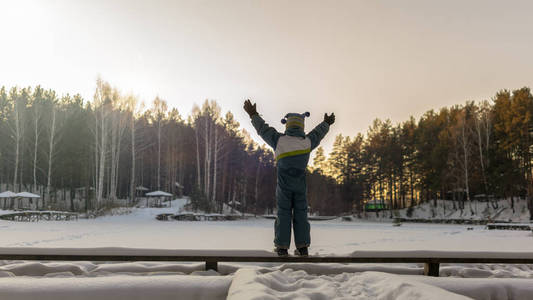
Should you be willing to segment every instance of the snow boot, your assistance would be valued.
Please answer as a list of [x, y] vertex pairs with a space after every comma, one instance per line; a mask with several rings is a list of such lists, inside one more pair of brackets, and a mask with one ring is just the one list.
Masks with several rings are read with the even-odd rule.
[[276, 248], [275, 251], [278, 255], [280, 257], [287, 257], [289, 256], [288, 251], [288, 249], [280, 248]]
[[301, 257], [307, 257], [308, 255], [308, 247], [303, 247], [295, 249], [294, 254]]

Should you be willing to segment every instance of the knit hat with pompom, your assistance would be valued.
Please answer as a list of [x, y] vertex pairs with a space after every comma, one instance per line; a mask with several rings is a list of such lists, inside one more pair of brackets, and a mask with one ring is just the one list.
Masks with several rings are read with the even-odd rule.
[[293, 128], [299, 128], [304, 131], [305, 123], [305, 117], [310, 117], [310, 112], [306, 112], [302, 114], [296, 113], [290, 113], [286, 114], [284, 118], [281, 121], [281, 123], [286, 125], [286, 129]]

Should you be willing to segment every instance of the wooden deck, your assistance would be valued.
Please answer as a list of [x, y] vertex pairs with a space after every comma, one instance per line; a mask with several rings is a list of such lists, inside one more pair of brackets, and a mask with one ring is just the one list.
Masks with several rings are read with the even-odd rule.
[[73, 212], [51, 211], [22, 211], [0, 215], [0, 219], [5, 220], [14, 221], [31, 222], [35, 222], [40, 220], [55, 221], [63, 221], [78, 220], [78, 214]]
[[184, 213], [175, 214], [169, 213], [157, 214], [156, 219], [162, 221], [169, 221], [173, 220], [182, 221], [231, 221], [241, 219], [246, 219], [246, 216], [234, 215], [210, 214], [206, 214]]
[[492, 230], [523, 230], [528, 231], [533, 229], [533, 224], [517, 223], [490, 223], [486, 225], [487, 229]]
[[439, 277], [439, 265], [443, 263], [452, 264], [456, 263], [489, 264], [533, 264], [533, 253], [527, 252], [516, 253], [500, 252], [456, 252], [434, 251], [365, 251], [355, 252], [350, 256], [340, 256], [278, 257], [273, 253], [265, 251], [219, 250], [210, 251], [206, 250], [170, 250], [148, 249], [118, 248], [97, 248], [77, 249], [55, 248], [0, 248], [0, 260], [64, 261], [157, 261], [180, 262], [205, 262], [205, 269], [218, 270], [218, 262], [258, 262], [281, 263], [342, 263], [346, 264], [355, 263], [424, 263], [424, 275]]

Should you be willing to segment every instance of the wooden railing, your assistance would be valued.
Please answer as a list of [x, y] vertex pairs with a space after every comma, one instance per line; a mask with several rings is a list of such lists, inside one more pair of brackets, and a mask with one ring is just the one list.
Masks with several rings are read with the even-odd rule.
[[347, 264], [356, 263], [424, 263], [424, 275], [439, 277], [439, 265], [443, 263], [452, 264], [456, 263], [479, 264], [533, 264], [533, 252], [456, 252], [434, 251], [361, 251], [355, 252], [350, 256], [340, 256], [278, 257], [273, 253], [265, 251], [229, 250], [172, 250], [150, 249], [118, 248], [83, 248], [79, 249], [57, 248], [0, 248], [0, 260], [64, 261], [156, 261], [179, 262], [205, 262], [205, 269], [218, 270], [218, 262], [255, 262], [284, 263], [343, 263]]

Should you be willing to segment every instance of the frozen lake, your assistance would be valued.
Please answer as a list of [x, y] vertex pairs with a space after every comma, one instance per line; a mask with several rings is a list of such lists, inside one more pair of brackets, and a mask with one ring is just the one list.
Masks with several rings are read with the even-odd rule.
[[[269, 250], [273, 248], [273, 220], [258, 218], [236, 221], [203, 221], [199, 222], [177, 221], [159, 221], [155, 219], [156, 215], [163, 212], [175, 212], [175, 208], [150, 209], [134, 209], [131, 214], [73, 221], [56, 221], [22, 222], [0, 221], [0, 247], [125, 247], [175, 249], [258, 249]], [[312, 240], [310, 250], [312, 254], [347, 254], [357, 250], [436, 250], [465, 251], [533, 251], [533, 234], [529, 231], [513, 231], [487, 230], [482, 226], [462, 225], [405, 223], [398, 228], [387, 222], [344, 222], [336, 221], [311, 221]], [[474, 230], [467, 230], [468, 226]]]

